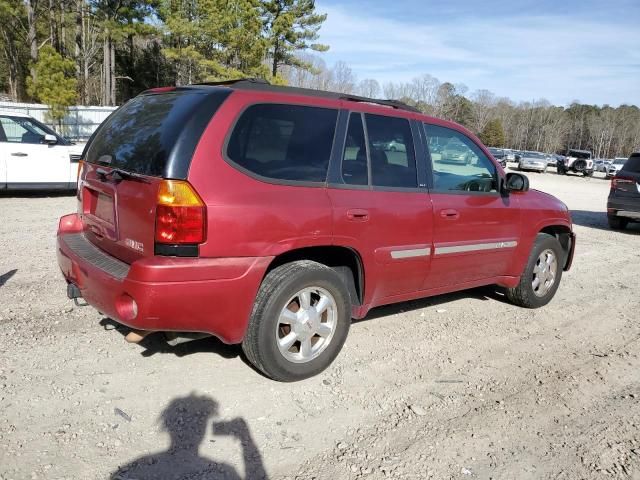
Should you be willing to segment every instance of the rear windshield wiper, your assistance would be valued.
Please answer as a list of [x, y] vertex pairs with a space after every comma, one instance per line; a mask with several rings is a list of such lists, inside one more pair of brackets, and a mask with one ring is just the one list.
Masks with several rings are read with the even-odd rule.
[[140, 181], [145, 183], [149, 183], [149, 180], [142, 175], [130, 172], [117, 168], [113, 168], [109, 171], [108, 171], [100, 167], [96, 169], [96, 173], [103, 181], [110, 177], [117, 182], [121, 181], [125, 179], [130, 180]]

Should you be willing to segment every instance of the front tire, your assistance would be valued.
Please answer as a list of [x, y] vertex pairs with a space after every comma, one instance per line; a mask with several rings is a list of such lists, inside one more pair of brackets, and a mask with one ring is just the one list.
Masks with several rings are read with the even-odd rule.
[[242, 347], [247, 359], [259, 370], [274, 380], [288, 382], [301, 380], [318, 374], [330, 365], [339, 353], [346, 339], [351, 321], [351, 308], [348, 291], [339, 275], [332, 269], [319, 263], [310, 261], [297, 261], [276, 268], [267, 274], [261, 285], [256, 298]]
[[519, 283], [516, 287], [507, 289], [506, 294], [508, 299], [514, 304], [527, 308], [539, 308], [549, 303], [558, 289], [562, 274], [565, 255], [559, 241], [553, 235], [539, 233], [536, 238], [526, 266]]

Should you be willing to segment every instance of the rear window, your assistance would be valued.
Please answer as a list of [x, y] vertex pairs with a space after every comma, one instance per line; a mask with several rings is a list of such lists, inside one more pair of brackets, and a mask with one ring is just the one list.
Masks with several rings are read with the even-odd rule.
[[324, 182], [326, 179], [337, 119], [337, 110], [307, 106], [276, 104], [256, 104], [246, 109], [239, 119], [230, 137], [227, 148], [227, 155], [230, 160], [242, 168], [254, 174], [271, 179], [290, 181]]
[[622, 169], [622, 171], [640, 174], [640, 153], [638, 154], [634, 154], [627, 160]]
[[[218, 107], [227, 96], [229, 92], [221, 91], [217, 93], [204, 90], [178, 90], [174, 92], [141, 95], [133, 99], [120, 108], [103, 123], [88, 146], [85, 155], [85, 161], [122, 169], [127, 171], [151, 176], [185, 178], [192, 155], [201, 134]], [[182, 162], [180, 169], [171, 163]]]

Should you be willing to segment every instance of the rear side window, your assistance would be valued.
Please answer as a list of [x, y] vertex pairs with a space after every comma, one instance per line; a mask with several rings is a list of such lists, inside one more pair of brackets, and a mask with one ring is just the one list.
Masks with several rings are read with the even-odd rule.
[[350, 113], [347, 135], [342, 160], [342, 177], [345, 184], [354, 185], [368, 185], [368, 174], [366, 145], [361, 113]]
[[[141, 95], [131, 100], [115, 112], [101, 125], [87, 148], [85, 157], [86, 161], [122, 169], [131, 172], [152, 176], [171, 176], [175, 178], [186, 175], [195, 147], [204, 129], [217, 109], [227, 96], [229, 92], [220, 91], [214, 94], [210, 91], [180, 90], [159, 94]], [[179, 168], [170, 164], [184, 162]]]
[[633, 154], [625, 163], [621, 171], [633, 173], [640, 174], [640, 153], [636, 154]]
[[254, 174], [271, 179], [290, 181], [325, 182], [334, 137], [338, 110], [306, 106], [278, 104], [257, 104], [246, 109], [239, 119], [228, 142], [227, 155], [232, 162]]
[[409, 121], [405, 119], [371, 114], [365, 114], [369, 146], [372, 182], [374, 186], [386, 187], [417, 188], [417, 174], [412, 135]]

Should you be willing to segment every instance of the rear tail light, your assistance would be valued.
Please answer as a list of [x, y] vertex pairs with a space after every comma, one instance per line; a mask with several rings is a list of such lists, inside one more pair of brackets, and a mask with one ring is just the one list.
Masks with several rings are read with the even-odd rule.
[[162, 180], [159, 185], [157, 197], [155, 235], [155, 242], [163, 244], [196, 244], [203, 243], [206, 238], [206, 213], [204, 203], [190, 184], [186, 181], [170, 180]]
[[611, 181], [611, 188], [614, 190], [624, 186], [629, 186], [635, 184], [635, 180], [630, 178], [622, 177], [614, 177]]

